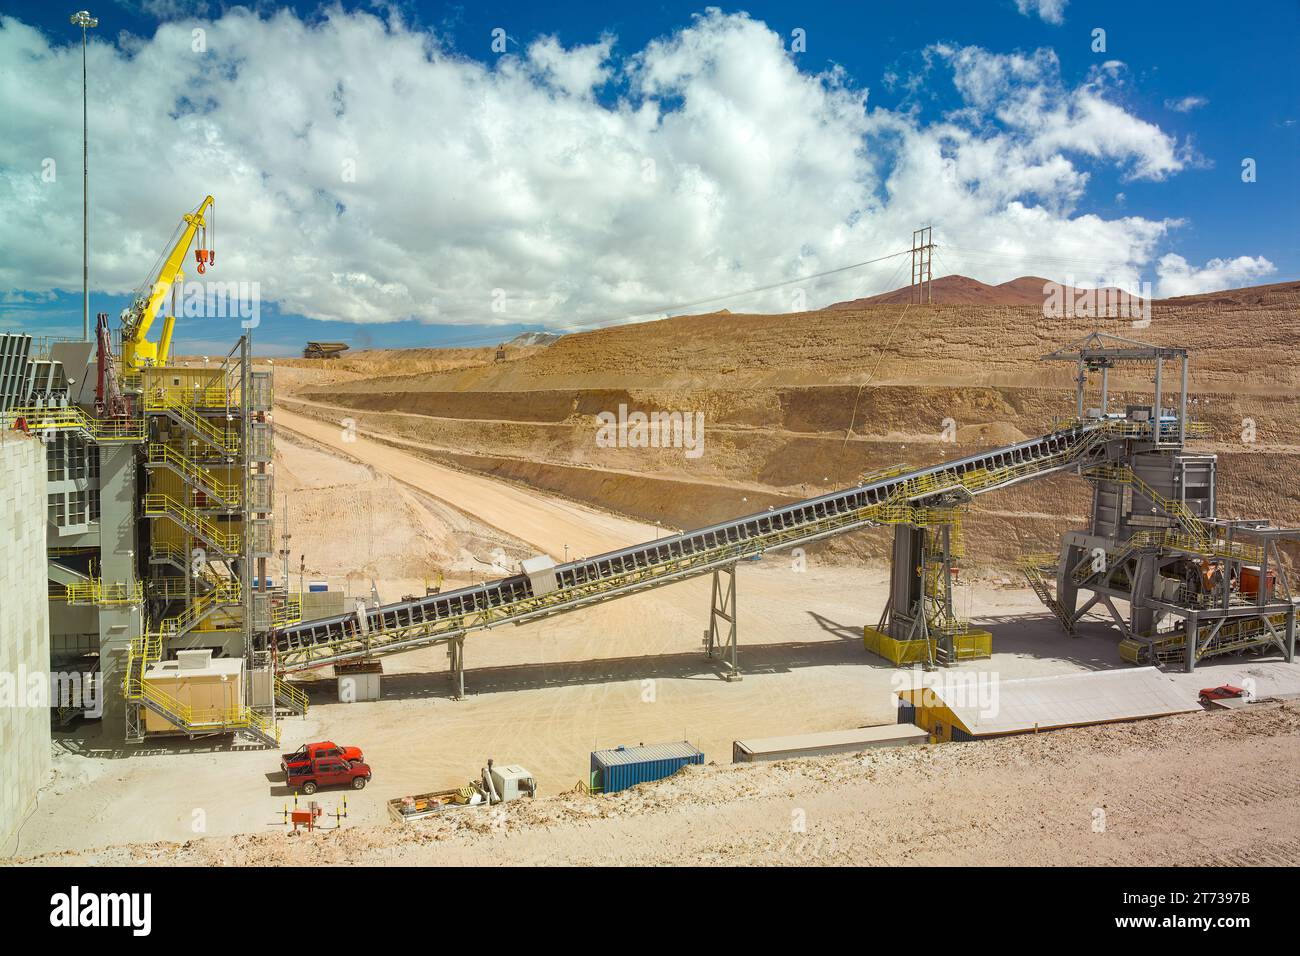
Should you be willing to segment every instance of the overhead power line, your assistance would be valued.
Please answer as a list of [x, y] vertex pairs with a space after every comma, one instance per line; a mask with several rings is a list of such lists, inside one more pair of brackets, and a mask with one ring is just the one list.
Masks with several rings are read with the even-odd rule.
[[[709, 297], [664, 305], [638, 313], [613, 315], [567, 323], [557, 331], [594, 330], [599, 328], [680, 311], [813, 281], [854, 270], [909, 254], [911, 249], [904, 249], [896, 252], [832, 269]], [[499, 340], [499, 336], [489, 333], [476, 334], [439, 340], [437, 347], [472, 346], [490, 344]]]

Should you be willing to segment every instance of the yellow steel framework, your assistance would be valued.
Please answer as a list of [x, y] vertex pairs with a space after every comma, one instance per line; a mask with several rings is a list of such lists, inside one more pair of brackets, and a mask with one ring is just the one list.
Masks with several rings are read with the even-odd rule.
[[143, 495], [143, 515], [152, 518], [169, 518], [186, 531], [205, 542], [217, 552], [226, 555], [234, 555], [240, 552], [241, 534], [223, 530], [221, 526], [204, 515], [167, 494], [150, 492]]
[[106, 584], [100, 578], [93, 578], [83, 581], [75, 582], [65, 585], [51, 585], [49, 599], [66, 601], [70, 605], [114, 606], [137, 605], [143, 603], [143, 586], [141, 582], [128, 583], [114, 582]]
[[21, 417], [30, 431], [72, 431], [101, 444], [130, 443], [142, 441], [145, 436], [143, 420], [137, 417], [112, 419], [100, 419], [89, 415], [76, 405], [43, 408], [31, 406], [25, 407], [11, 407], [0, 414], [0, 428], [11, 429]]

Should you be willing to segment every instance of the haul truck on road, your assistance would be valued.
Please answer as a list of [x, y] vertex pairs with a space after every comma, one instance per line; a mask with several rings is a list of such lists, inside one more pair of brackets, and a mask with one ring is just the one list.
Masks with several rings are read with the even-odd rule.
[[303, 359], [338, 359], [343, 352], [350, 348], [347, 344], [339, 342], [317, 342], [308, 342], [303, 351]]

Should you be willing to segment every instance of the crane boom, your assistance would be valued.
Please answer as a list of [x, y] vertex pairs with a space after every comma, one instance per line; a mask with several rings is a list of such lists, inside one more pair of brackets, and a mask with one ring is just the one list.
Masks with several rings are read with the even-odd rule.
[[[147, 336], [165, 300], [175, 283], [184, 279], [181, 267], [197, 233], [207, 228], [205, 214], [214, 203], [213, 197], [208, 195], [195, 211], [184, 215], [179, 237], [163, 260], [156, 276], [146, 283], [148, 293], [139, 295], [122, 315], [122, 353], [124, 367], [129, 371], [159, 364], [164, 361], [169, 350], [174, 326], [174, 316], [165, 317], [162, 333], [157, 343], [148, 340]], [[208, 249], [199, 248], [199, 273], [204, 271], [205, 263], [210, 260]]]

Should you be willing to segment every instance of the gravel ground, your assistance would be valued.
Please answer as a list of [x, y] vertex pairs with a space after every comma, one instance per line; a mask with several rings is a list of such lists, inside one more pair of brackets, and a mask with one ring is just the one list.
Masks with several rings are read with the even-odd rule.
[[689, 768], [673, 778], [606, 797], [569, 793], [487, 809], [466, 809], [415, 824], [353, 827], [292, 836], [283, 832], [55, 853], [12, 862], [42, 864], [230, 865], [553, 864], [905, 865], [910, 864], [1081, 865], [1293, 865], [1300, 864], [1300, 709], [1290, 702], [1131, 723], [1066, 730], [965, 744], [948, 744], [742, 766]]

